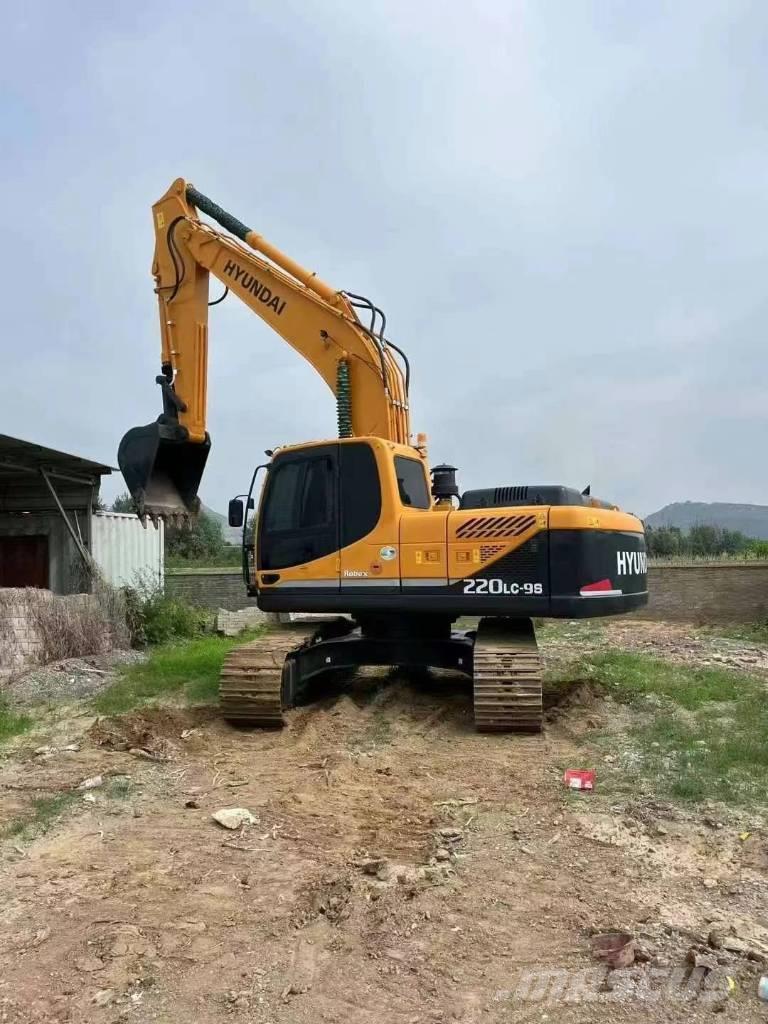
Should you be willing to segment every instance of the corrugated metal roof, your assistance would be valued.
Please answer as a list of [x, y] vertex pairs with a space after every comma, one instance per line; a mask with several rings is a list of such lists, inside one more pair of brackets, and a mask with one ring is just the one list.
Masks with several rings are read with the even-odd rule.
[[43, 468], [54, 473], [67, 473], [82, 477], [93, 477], [112, 473], [112, 467], [71, 454], [59, 451], [6, 435], [0, 434], [0, 473], [8, 469], [12, 471], [17, 468], [22, 471], [32, 469], [37, 470]]

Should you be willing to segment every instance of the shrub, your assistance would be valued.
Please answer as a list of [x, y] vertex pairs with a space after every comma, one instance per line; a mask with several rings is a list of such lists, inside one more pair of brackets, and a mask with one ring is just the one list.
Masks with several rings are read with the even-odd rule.
[[108, 651], [112, 648], [126, 646], [129, 639], [126, 629], [125, 604], [121, 593], [98, 579], [94, 582], [93, 593], [61, 597], [43, 592], [29, 593], [27, 599], [32, 622], [42, 644], [41, 659], [44, 663], [52, 661]]
[[212, 628], [213, 615], [210, 611], [190, 604], [184, 600], [166, 595], [156, 583], [139, 581], [136, 586], [125, 589], [126, 615], [132, 645], [136, 647], [159, 644], [179, 639], [187, 639], [201, 636]]

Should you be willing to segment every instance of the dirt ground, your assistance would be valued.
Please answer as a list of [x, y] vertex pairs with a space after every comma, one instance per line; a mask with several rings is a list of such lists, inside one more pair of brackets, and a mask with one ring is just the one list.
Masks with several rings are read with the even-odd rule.
[[[13, 746], [0, 765], [0, 822], [24, 819], [36, 798], [65, 796], [61, 815], [43, 835], [21, 831], [0, 846], [0, 1021], [27, 1022], [333, 1022], [359, 1024], [537, 1021], [618, 1021], [765, 1020], [767, 1009], [755, 995], [768, 945], [768, 846], [763, 818], [751, 813], [630, 801], [615, 803], [598, 788], [593, 795], [571, 793], [562, 785], [563, 768], [583, 765], [585, 728], [611, 725], [612, 708], [586, 695], [586, 707], [568, 695], [551, 705], [543, 736], [479, 736], [473, 731], [469, 685], [450, 675], [419, 683], [372, 674], [359, 678], [351, 690], [325, 693], [314, 705], [290, 713], [288, 727], [280, 733], [232, 729], [212, 709], [153, 708], [98, 722], [74, 705], [51, 716], [47, 729]], [[679, 656], [691, 639], [683, 628], [620, 622], [581, 646], [609, 643]], [[589, 952], [592, 933], [619, 928], [634, 933], [638, 962], [609, 976]], [[211, 820], [213, 811], [246, 807], [257, 821], [231, 833]], [[558, 660], [580, 647], [576, 633], [549, 641], [547, 655]], [[742, 645], [734, 657], [766, 658], [759, 645]], [[84, 779], [99, 775], [102, 785], [77, 791]]]

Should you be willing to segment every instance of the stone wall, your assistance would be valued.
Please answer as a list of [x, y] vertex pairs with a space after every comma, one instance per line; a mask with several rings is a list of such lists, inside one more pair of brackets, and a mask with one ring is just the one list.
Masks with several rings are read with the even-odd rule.
[[[650, 604], [640, 615], [646, 619], [712, 624], [738, 622], [752, 622], [768, 618], [768, 562], [756, 563], [695, 564], [651, 567], [649, 573]], [[166, 592], [207, 607], [234, 610], [255, 605], [255, 600], [247, 597], [239, 569], [200, 573], [175, 571], [166, 575]]]
[[36, 629], [28, 608], [25, 590], [9, 589], [0, 592], [0, 679], [11, 674], [26, 664], [32, 664], [40, 660], [42, 649], [42, 639]]

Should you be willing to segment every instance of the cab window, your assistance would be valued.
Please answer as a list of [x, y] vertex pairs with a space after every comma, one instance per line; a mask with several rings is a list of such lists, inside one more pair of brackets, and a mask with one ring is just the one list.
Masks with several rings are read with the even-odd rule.
[[403, 504], [410, 507], [425, 509], [429, 509], [432, 504], [423, 463], [419, 460], [401, 456], [395, 456], [394, 462], [400, 498]]
[[259, 530], [259, 570], [273, 570], [304, 564], [332, 553], [339, 548], [338, 525], [336, 511], [337, 473], [337, 445], [327, 446], [314, 446], [308, 452], [297, 455], [291, 453], [277, 459], [270, 471], [267, 482]]

